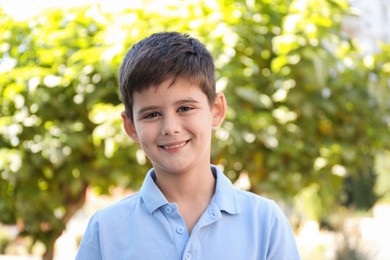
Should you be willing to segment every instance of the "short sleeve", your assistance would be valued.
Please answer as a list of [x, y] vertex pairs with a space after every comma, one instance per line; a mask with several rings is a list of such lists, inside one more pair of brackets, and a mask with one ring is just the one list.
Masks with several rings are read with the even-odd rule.
[[286, 259], [297, 260], [301, 259], [298, 251], [294, 234], [290, 225], [287, 219], [284, 214], [274, 201], [273, 203], [274, 207], [274, 214], [275, 214], [271, 232], [270, 243], [267, 255], [267, 259], [271, 259], [275, 260]]
[[100, 260], [102, 259], [100, 247], [99, 230], [99, 223], [98, 221], [99, 217], [97, 212], [90, 220], [87, 227], [82, 239], [76, 256], [76, 260]]

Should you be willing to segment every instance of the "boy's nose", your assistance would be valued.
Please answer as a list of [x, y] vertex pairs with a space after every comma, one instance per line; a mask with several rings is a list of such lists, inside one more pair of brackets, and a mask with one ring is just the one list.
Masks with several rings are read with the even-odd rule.
[[179, 120], [175, 119], [175, 117], [173, 116], [165, 116], [163, 120], [162, 119], [161, 134], [164, 135], [172, 135], [180, 132], [180, 125]]

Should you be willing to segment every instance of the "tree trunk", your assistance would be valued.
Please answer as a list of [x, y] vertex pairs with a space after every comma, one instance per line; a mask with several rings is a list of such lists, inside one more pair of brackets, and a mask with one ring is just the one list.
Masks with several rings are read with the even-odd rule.
[[[62, 219], [64, 226], [65, 227], [73, 215], [81, 208], [82, 208], [86, 200], [86, 193], [88, 186], [89, 185], [85, 184], [82, 192], [78, 198], [76, 199], [75, 199], [68, 195], [70, 194], [67, 188], [64, 189], [64, 195], [67, 212], [66, 213]], [[46, 248], [46, 250], [42, 257], [42, 260], [53, 260], [55, 251], [55, 244], [57, 239], [62, 235], [63, 231], [64, 230], [59, 230], [55, 235], [54, 233], [53, 238], [49, 243], [45, 244]]]
[[42, 257], [42, 260], [53, 260], [54, 256], [54, 244], [56, 243], [53, 243], [53, 245], [49, 246], [46, 250]]

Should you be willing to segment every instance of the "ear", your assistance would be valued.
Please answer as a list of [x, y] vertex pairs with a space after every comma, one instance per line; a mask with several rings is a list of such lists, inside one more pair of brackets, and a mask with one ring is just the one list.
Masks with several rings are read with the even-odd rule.
[[121, 111], [122, 122], [123, 120], [123, 125], [124, 129], [128, 136], [132, 138], [135, 142], [139, 142], [139, 139], [136, 130], [132, 121], [127, 115], [125, 111], [123, 111], [122, 113]]
[[214, 103], [212, 107], [212, 124], [215, 128], [216, 127], [220, 126], [225, 118], [227, 110], [226, 98], [225, 97], [223, 93], [217, 93]]

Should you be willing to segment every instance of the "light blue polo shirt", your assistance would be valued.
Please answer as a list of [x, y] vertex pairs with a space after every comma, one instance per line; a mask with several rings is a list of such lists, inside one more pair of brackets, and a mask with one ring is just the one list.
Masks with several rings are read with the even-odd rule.
[[155, 174], [153, 168], [149, 171], [140, 191], [111, 206], [96, 212], [89, 223], [80, 245], [76, 260], [96, 260], [100, 259], [111, 260], [215, 260], [249, 260], [260, 259], [291, 260], [300, 259], [295, 240], [292, 230], [286, 218], [275, 202], [252, 193], [236, 189], [229, 180], [218, 167], [211, 165], [216, 181], [216, 191], [209, 205], [189, 235], [184, 222], [175, 203], [169, 203], [155, 183]]

